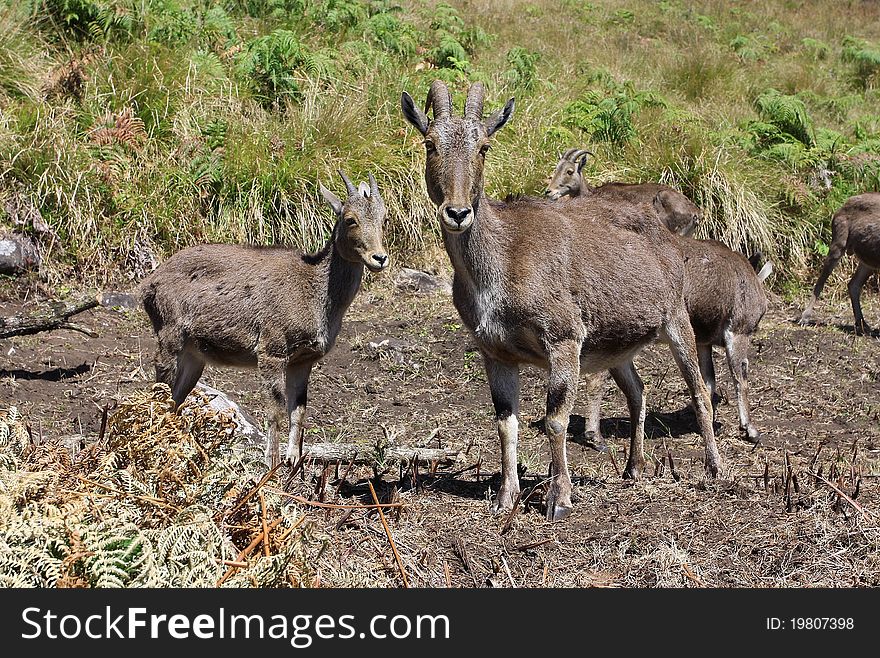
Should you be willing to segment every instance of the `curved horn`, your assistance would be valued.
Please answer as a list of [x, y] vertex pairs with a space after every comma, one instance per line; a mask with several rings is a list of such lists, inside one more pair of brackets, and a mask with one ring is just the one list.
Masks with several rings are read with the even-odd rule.
[[470, 86], [468, 91], [464, 115], [465, 117], [477, 120], [482, 120], [484, 100], [485, 96], [485, 87], [481, 82], [476, 82]]
[[571, 149], [565, 154], [564, 158], [572, 162], [576, 162], [580, 158], [585, 155], [593, 156], [594, 157], [593, 153], [585, 149]]
[[357, 188], [346, 175], [342, 170], [337, 170], [337, 172], [343, 180], [345, 184], [348, 196], [357, 195]]
[[580, 149], [572, 148], [565, 151], [561, 156], [560, 160], [566, 160], [573, 161], [573, 155]]
[[368, 177], [372, 198], [379, 198], [379, 193], [377, 183], [375, 178], [372, 173], [368, 173]]
[[446, 84], [440, 80], [434, 80], [430, 87], [426, 101], [425, 112], [427, 113], [429, 107], [433, 109], [434, 120], [449, 117], [452, 107], [452, 96]]

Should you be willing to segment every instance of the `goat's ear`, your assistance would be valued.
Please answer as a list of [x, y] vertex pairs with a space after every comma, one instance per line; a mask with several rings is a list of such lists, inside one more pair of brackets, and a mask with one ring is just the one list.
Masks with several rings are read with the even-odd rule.
[[510, 98], [504, 106], [504, 107], [494, 113], [487, 118], [485, 122], [485, 126], [488, 136], [492, 136], [499, 129], [506, 124], [514, 112], [515, 98]]
[[423, 136], [427, 133], [428, 127], [428, 120], [427, 116], [415, 103], [413, 99], [408, 93], [404, 91], [401, 97], [401, 106], [403, 114], [407, 121], [417, 128]]
[[662, 190], [657, 193], [653, 199], [652, 204], [656, 212], [660, 213], [662, 214], [667, 212], [666, 204], [666, 190]]
[[343, 202], [332, 192], [319, 183], [319, 190], [324, 198], [331, 206], [337, 216], [341, 216], [343, 209]]
[[580, 173], [585, 165], [589, 157], [589, 154], [584, 154], [577, 160], [577, 172]]

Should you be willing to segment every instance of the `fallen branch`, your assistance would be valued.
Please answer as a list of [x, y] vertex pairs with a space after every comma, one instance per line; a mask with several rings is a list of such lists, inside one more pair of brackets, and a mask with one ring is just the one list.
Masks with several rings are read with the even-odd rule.
[[[367, 509], [377, 509], [377, 504], [344, 504], [324, 503], [319, 501], [315, 501], [271, 487], [267, 487], [266, 490], [271, 492], [294, 500], [302, 504], [313, 507], [332, 509], [348, 510]], [[402, 502], [392, 503], [378, 504], [378, 508], [398, 508], [403, 506]]]
[[820, 475], [807, 470], [807, 474], [819, 480], [834, 491], [840, 497], [847, 502], [865, 518], [876, 518], [875, 514], [867, 510], [839, 488], [831, 482]]
[[225, 513], [219, 511], [215, 516], [215, 520], [219, 520], [220, 517], [226, 517], [230, 516], [240, 509], [244, 504], [260, 491], [263, 486], [277, 471], [282, 466], [282, 461], [270, 469], [253, 488], [248, 491], [235, 505], [232, 509]]
[[395, 544], [389, 527], [386, 520], [374, 488], [371, 481], [368, 480], [368, 485], [381, 521], [392, 549], [394, 555], [403, 581], [404, 588], [409, 588], [406, 572], [403, 565]]
[[52, 306], [52, 311], [31, 315], [19, 314], [8, 317], [0, 318], [0, 338], [7, 338], [15, 336], [29, 335], [57, 329], [67, 329], [80, 332], [92, 337], [97, 337], [98, 334], [85, 327], [69, 322], [69, 318], [99, 305], [98, 300], [93, 298], [73, 303], [55, 302]]
[[378, 450], [375, 446], [348, 444], [326, 443], [309, 444], [304, 447], [303, 458], [323, 462], [351, 462], [361, 465], [365, 464], [374, 465], [379, 463], [386, 464], [390, 462], [423, 462], [427, 464], [435, 460], [441, 464], [447, 465], [461, 461], [463, 457], [460, 451], [451, 449], [433, 448], [420, 448], [395, 445], [386, 445]]
[[[235, 561], [236, 562], [241, 563], [253, 550], [257, 546], [263, 541], [265, 535], [262, 530], [243, 551], [240, 552]], [[236, 566], [232, 566], [218, 581], [217, 585], [218, 587], [224, 583], [234, 572]], [[279, 517], [269, 524], [266, 532], [270, 532], [284, 520], [283, 517]]]

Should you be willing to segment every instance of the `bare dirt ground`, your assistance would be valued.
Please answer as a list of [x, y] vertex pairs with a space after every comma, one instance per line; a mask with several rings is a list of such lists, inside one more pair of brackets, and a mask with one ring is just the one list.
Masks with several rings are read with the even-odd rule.
[[[539, 506], [548, 464], [547, 441], [538, 429], [545, 398], [543, 372], [524, 370], [519, 450], [525, 508], [513, 517], [493, 517], [490, 502], [498, 484], [499, 450], [481, 359], [447, 295], [403, 292], [386, 277], [369, 281], [350, 310], [334, 351], [316, 368], [311, 379], [306, 440], [374, 443], [390, 434], [403, 444], [461, 448], [466, 460], [449, 469], [419, 474], [418, 486], [395, 466], [381, 477], [380, 496], [405, 503], [388, 520], [411, 585], [420, 586], [877, 586], [880, 576], [880, 339], [853, 335], [850, 306], [841, 299], [825, 301], [816, 309], [820, 324], [802, 328], [792, 322], [801, 308], [776, 299], [751, 345], [752, 418], [764, 435], [759, 447], [738, 439], [735, 401], [721, 402], [715, 418], [725, 473], [717, 482], [704, 480], [701, 445], [685, 387], [666, 348], [650, 347], [637, 360], [649, 404], [646, 477], [636, 484], [619, 478], [628, 445], [629, 422], [622, 394], [609, 388], [604, 401], [602, 427], [610, 449], [600, 453], [583, 433], [583, 390], [569, 427], [569, 460], [576, 487], [576, 510], [566, 521], [545, 522]], [[75, 319], [101, 334], [96, 339], [64, 330], [0, 341], [0, 408], [16, 404], [37, 436], [97, 435], [104, 406], [152, 383], [153, 335], [143, 312], [97, 309]], [[303, 508], [325, 546], [316, 556], [321, 584], [345, 586], [400, 586], [401, 576], [376, 513]], [[224, 391], [264, 423], [266, 404], [254, 372], [208, 368], [203, 381]], [[344, 464], [326, 478], [325, 500], [369, 502], [369, 467], [354, 467], [343, 481]], [[22, 289], [8, 284], [0, 290], [0, 316], [32, 308]], [[312, 498], [322, 469], [313, 465], [291, 486]], [[875, 292], [865, 289], [864, 303], [868, 323], [880, 324], [880, 305]], [[715, 353], [720, 387], [733, 393], [722, 353]]]

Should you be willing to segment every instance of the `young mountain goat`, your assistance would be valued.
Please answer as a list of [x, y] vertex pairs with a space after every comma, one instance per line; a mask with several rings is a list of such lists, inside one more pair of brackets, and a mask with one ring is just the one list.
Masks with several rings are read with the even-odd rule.
[[511, 203], [494, 202], [485, 196], [483, 173], [490, 137], [510, 119], [515, 99], [483, 120], [484, 88], [479, 82], [469, 88], [463, 116], [453, 116], [451, 94], [443, 81], [433, 81], [427, 100], [434, 113], [431, 121], [405, 91], [401, 99], [403, 115], [425, 137], [427, 191], [437, 207], [445, 248], [454, 269], [453, 302], [483, 355], [502, 448], [502, 483], [495, 502], [496, 511], [512, 509], [520, 489], [517, 473], [517, 446], [520, 364], [531, 364], [549, 370], [545, 429], [550, 442], [552, 482], [546, 496], [547, 518], [561, 519], [570, 513], [572, 486], [566, 457], [566, 431], [581, 371], [596, 372], [610, 370], [627, 397], [632, 423], [631, 448], [624, 475], [638, 479], [644, 464], [643, 439], [645, 411], [643, 385], [631, 361], [639, 351], [659, 337], [668, 341], [691, 391], [696, 414], [705, 444], [705, 464], [708, 475], [715, 477], [722, 467], [711, 424], [711, 398], [699, 373], [698, 356], [683, 296], [683, 257], [650, 205], [608, 203], [598, 197], [578, 205], [576, 212], [560, 212], [558, 204], [527, 198]]
[[570, 149], [561, 155], [545, 194], [551, 200], [557, 200], [563, 197], [577, 199], [598, 195], [613, 199], [622, 199], [637, 202], [654, 203], [660, 217], [669, 230], [684, 236], [691, 235], [702, 218], [701, 210], [681, 193], [669, 186], [651, 183], [607, 183], [598, 187], [591, 186], [583, 176], [582, 170], [587, 158], [593, 153], [582, 149]]
[[857, 335], [872, 334], [871, 329], [865, 321], [861, 307], [860, 299], [862, 288], [872, 273], [880, 268], [880, 193], [866, 193], [849, 198], [834, 215], [832, 221], [832, 238], [824, 265], [816, 284], [811, 298], [799, 320], [801, 324], [809, 323], [813, 317], [813, 309], [831, 273], [844, 254], [855, 255], [859, 262], [858, 266], [848, 285], [848, 290], [854, 315], [854, 330]]
[[[696, 240], [688, 237], [674, 236], [684, 256], [684, 296], [698, 351], [701, 375], [710, 392], [714, 406], [717, 401], [715, 372], [712, 353], [713, 346], [723, 347], [732, 377], [737, 401], [740, 431], [744, 438], [754, 443], [760, 442], [760, 433], [750, 420], [748, 380], [748, 351], [751, 335], [757, 331], [758, 326], [768, 307], [768, 302], [762, 282], [772, 271], [772, 264], [768, 262], [756, 274], [757, 258], [748, 259], [715, 240]], [[585, 430], [598, 445], [603, 441], [600, 429], [600, 409], [606, 378], [600, 375], [588, 381], [589, 401]]]
[[[698, 350], [701, 373], [715, 404], [716, 386], [712, 347], [717, 346], [725, 349], [736, 392], [741, 433], [750, 441], [759, 442], [760, 434], [750, 420], [748, 396], [748, 348], [750, 339], [767, 309], [768, 302], [761, 282], [772, 272], [772, 265], [768, 262], [757, 276], [751, 261], [716, 241], [695, 239], [677, 234], [676, 240], [683, 253], [685, 268], [685, 299]], [[699, 217], [699, 210], [688, 199], [676, 191], [656, 185], [631, 185], [627, 187], [628, 196], [620, 196], [615, 191], [604, 196], [609, 199], [643, 198], [650, 201], [668, 229], [675, 234], [674, 226], [685, 226], [677, 218]], [[586, 431], [598, 445], [603, 441], [600, 429], [600, 408], [607, 377], [601, 374], [587, 379], [588, 401]], [[557, 190], [574, 190], [577, 200], [581, 183], [568, 182], [572, 175], [562, 164], [569, 160], [579, 160], [586, 151], [571, 150], [565, 153], [558, 166], [548, 193], [549, 198], [561, 198]], [[680, 208], [684, 212], [671, 212], [670, 208]], [[580, 179], [579, 168], [575, 177]]]
[[256, 367], [274, 404], [265, 457], [273, 466], [279, 462], [279, 433], [285, 406], [290, 425], [286, 457], [289, 461], [301, 455], [308, 381], [313, 365], [333, 347], [344, 315], [359, 288], [365, 266], [374, 273], [387, 268], [389, 260], [382, 241], [386, 211], [374, 178], [356, 188], [341, 171], [348, 194], [344, 203], [322, 185], [319, 189], [338, 217], [329, 240], [320, 252], [309, 255], [290, 249], [213, 244], [190, 247], [175, 254], [142, 281], [137, 290], [157, 336], [156, 380], [170, 385], [174, 401], [179, 406], [198, 382], [206, 363], [239, 367]]

